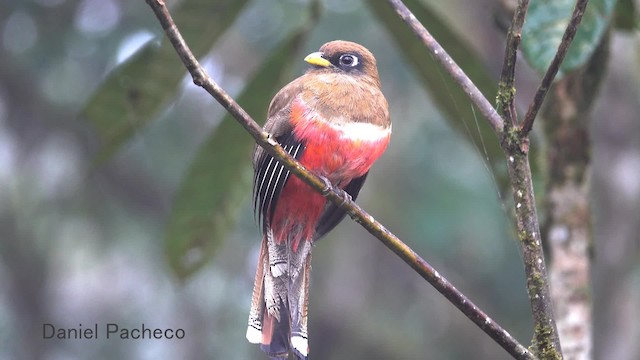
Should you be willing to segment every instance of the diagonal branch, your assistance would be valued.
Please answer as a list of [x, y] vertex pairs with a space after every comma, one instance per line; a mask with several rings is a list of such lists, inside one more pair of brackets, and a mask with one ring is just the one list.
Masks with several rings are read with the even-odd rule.
[[489, 317], [423, 259], [352, 200], [345, 200], [342, 190], [326, 185], [324, 181], [306, 169], [294, 159], [272, 138], [217, 84], [208, 76], [191, 52], [174, 23], [163, 0], [146, 0], [151, 7], [179, 56], [191, 75], [195, 84], [203, 88], [208, 92], [245, 128], [261, 147], [280, 162], [289, 170], [310, 186], [316, 191], [320, 192], [330, 201], [346, 210], [349, 215], [382, 242], [450, 301], [454, 305], [516, 359], [535, 359], [530, 351], [519, 343], [505, 330]]
[[497, 106], [499, 111], [505, 116], [508, 126], [514, 126], [517, 121], [517, 113], [515, 107], [515, 69], [517, 58], [517, 51], [521, 41], [521, 34], [525, 18], [528, 8], [529, 0], [520, 0], [514, 13], [511, 25], [508, 31], [506, 43], [505, 54], [502, 71], [499, 83], [499, 87], [497, 97]]
[[574, 8], [571, 19], [566, 29], [556, 53], [544, 76], [530, 105], [525, 116], [521, 130], [521, 135], [527, 135], [532, 129], [534, 121], [541, 106], [548, 90], [551, 85], [570, 46], [577, 31], [589, 0], [578, 0]]
[[453, 79], [464, 91], [472, 102], [487, 120], [499, 138], [503, 130], [504, 122], [493, 106], [482, 93], [448, 54], [444, 49], [434, 38], [402, 1], [398, 0], [388, 0], [389, 3], [406, 24], [409, 26], [414, 33], [424, 44], [434, 56], [435, 60], [440, 63]]

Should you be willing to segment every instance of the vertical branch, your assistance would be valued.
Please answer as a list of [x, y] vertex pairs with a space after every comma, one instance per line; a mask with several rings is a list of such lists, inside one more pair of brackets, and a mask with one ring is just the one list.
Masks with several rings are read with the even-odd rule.
[[534, 324], [534, 336], [532, 346], [536, 355], [543, 359], [562, 359], [560, 344], [556, 324], [554, 319], [553, 310], [549, 287], [549, 283], [536, 208], [531, 172], [527, 153], [521, 150], [519, 144], [507, 144], [505, 150], [508, 154], [508, 169], [512, 187], [515, 206], [516, 222], [518, 237], [520, 241], [527, 283], [527, 287]]
[[517, 58], [517, 53], [521, 40], [521, 33], [525, 18], [528, 8], [529, 0], [520, 0], [514, 12], [512, 22], [507, 34], [505, 53], [501, 75], [498, 87], [497, 102], [497, 108], [502, 113], [506, 120], [507, 126], [514, 126], [517, 122], [517, 113], [515, 107], [515, 69]]
[[508, 157], [508, 167], [515, 207], [517, 232], [520, 240], [527, 283], [527, 288], [534, 324], [534, 335], [532, 347], [540, 358], [562, 359], [559, 337], [554, 317], [543, 248], [533, 189], [531, 172], [528, 158], [529, 140], [527, 136], [519, 136], [518, 132], [513, 130], [517, 127], [517, 114], [515, 106], [515, 68], [517, 60], [517, 51], [520, 44], [522, 29], [528, 8], [528, 0], [520, 0], [514, 12], [512, 22], [508, 31], [503, 65], [497, 97], [497, 106], [505, 118], [506, 130], [502, 142], [503, 148]]
[[520, 238], [527, 277], [527, 284], [534, 320], [534, 345], [537, 349], [536, 354], [541, 358], [561, 359], [562, 355], [557, 326], [553, 315], [552, 300], [550, 293], [543, 249], [531, 183], [531, 175], [527, 157], [529, 142], [528, 135], [532, 128], [535, 118], [554, 79], [576, 33], [589, 0], [578, 0], [555, 56], [547, 70], [525, 116], [520, 131], [507, 131], [502, 145], [509, 157], [508, 165], [516, 204], [516, 217], [518, 233]]

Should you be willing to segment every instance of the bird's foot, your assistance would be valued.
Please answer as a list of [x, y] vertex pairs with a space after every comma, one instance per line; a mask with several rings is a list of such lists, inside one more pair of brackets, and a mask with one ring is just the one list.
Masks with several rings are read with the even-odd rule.
[[329, 179], [323, 176], [318, 176], [323, 182], [324, 183], [324, 187], [321, 192], [324, 197], [328, 196], [331, 191], [333, 188], [333, 186], [329, 180]]
[[342, 189], [336, 186], [334, 187], [331, 183], [327, 178], [323, 176], [319, 176], [319, 178], [323, 181], [325, 186], [324, 187], [322, 191], [322, 195], [325, 197], [329, 195], [329, 193], [333, 190], [342, 200], [342, 202], [338, 205], [341, 206], [351, 201], [352, 199], [351, 195]]

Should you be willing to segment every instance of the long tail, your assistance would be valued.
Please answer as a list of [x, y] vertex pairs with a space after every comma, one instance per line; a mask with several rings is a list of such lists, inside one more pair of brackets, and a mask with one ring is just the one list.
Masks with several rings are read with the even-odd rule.
[[260, 348], [273, 359], [286, 359], [291, 349], [298, 360], [307, 360], [309, 349], [308, 345], [307, 316], [309, 288], [309, 276], [311, 269], [311, 241], [303, 241], [295, 253], [286, 244], [276, 244], [271, 236], [265, 236], [262, 242], [256, 274], [246, 337], [250, 343], [261, 344]]

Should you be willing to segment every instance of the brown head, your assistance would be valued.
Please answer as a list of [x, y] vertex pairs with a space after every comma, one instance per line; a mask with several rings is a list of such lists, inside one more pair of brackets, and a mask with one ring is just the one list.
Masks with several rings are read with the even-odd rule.
[[324, 44], [318, 51], [308, 55], [304, 60], [313, 66], [307, 73], [333, 73], [344, 74], [357, 77], [361, 76], [370, 77], [375, 83], [379, 85], [379, 78], [376, 63], [376, 59], [370, 51], [361, 45], [353, 42], [340, 40], [336, 40]]

